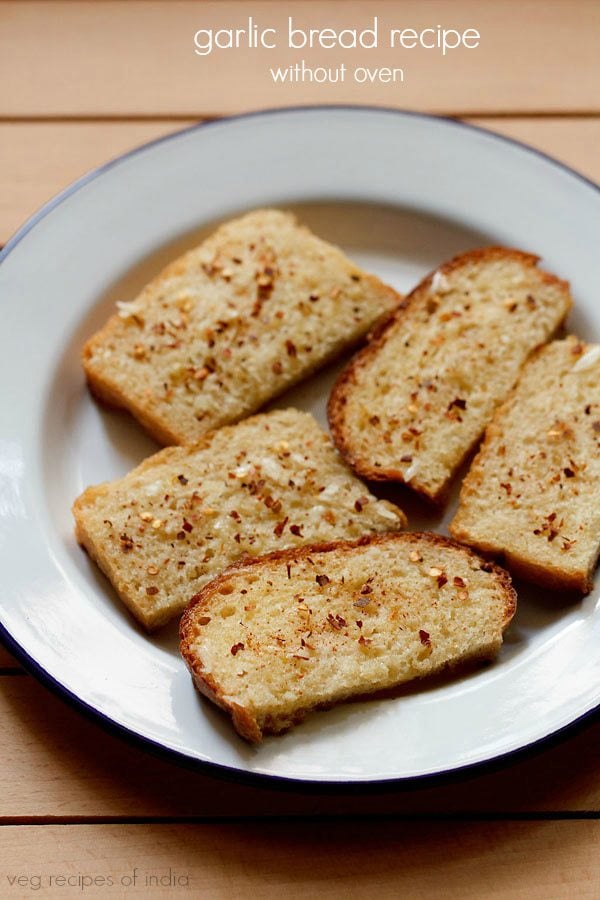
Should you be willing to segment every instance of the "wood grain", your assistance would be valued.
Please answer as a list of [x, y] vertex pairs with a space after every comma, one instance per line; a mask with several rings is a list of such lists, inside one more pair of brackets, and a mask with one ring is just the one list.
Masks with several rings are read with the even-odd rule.
[[[376, 5], [366, 2], [263, 2], [129, 2], [31, 2], [16, 0], [0, 5], [0, 83], [11, 88], [0, 94], [0, 116], [206, 116], [256, 108], [311, 103], [372, 103], [455, 114], [600, 111], [598, 35], [600, 6], [595, 0], [505, 0], [501, 3], [482, 3], [478, 0], [405, 0], [379, 0]], [[405, 76], [402, 84], [275, 84], [268, 68], [305, 60], [309, 66], [334, 67], [402, 67]], [[292, 16], [297, 27], [365, 28], [378, 13], [382, 38], [378, 49], [342, 50], [338, 49], [288, 50], [287, 17]], [[434, 50], [390, 50], [383, 38], [390, 27], [419, 29], [437, 24], [458, 29], [477, 28], [482, 36], [479, 49], [461, 49], [444, 56]], [[193, 35], [201, 28], [245, 27], [250, 13], [259, 25], [278, 28], [281, 37], [276, 50], [226, 50], [202, 57], [194, 53]]]
[[20, 667], [19, 663], [14, 659], [4, 647], [0, 643], [0, 674], [4, 671], [8, 670], [12, 670]]
[[0, 719], [3, 723], [3, 765], [0, 770], [0, 820], [72, 818], [306, 815], [363, 815], [367, 814], [438, 815], [488, 813], [508, 815], [534, 811], [548, 813], [572, 810], [600, 812], [600, 772], [597, 765], [600, 721], [552, 749], [499, 771], [439, 787], [406, 791], [393, 788], [359, 794], [351, 788], [346, 792], [311, 791], [311, 786], [282, 791], [264, 786], [251, 786], [217, 780], [152, 757], [99, 729], [29, 677], [0, 677]]
[[[4, 862], [0, 885], [3, 898], [31, 896], [31, 887], [11, 887], [7, 878], [40, 876], [41, 896], [74, 896], [78, 877], [104, 879], [95, 886], [86, 881], [85, 896], [200, 897], [212, 900], [253, 897], [280, 898], [284, 893], [295, 898], [388, 898], [409, 897], [418, 900], [440, 897], [474, 900], [504, 898], [539, 900], [569, 898], [598, 898], [600, 891], [597, 863], [600, 822], [571, 821], [410, 823], [368, 821], [364, 822], [257, 823], [218, 825], [175, 825], [169, 824], [21, 827], [5, 827], [0, 830], [0, 853]], [[56, 877], [72, 876], [72, 887], [56, 888]], [[148, 887], [146, 878], [163, 878], [170, 887]], [[135, 868], [136, 886], [130, 885]], [[55, 887], [47, 886], [52, 874]]]
[[[146, 122], [96, 122], [0, 123], [0, 242], [6, 241], [23, 222], [45, 202], [81, 175], [130, 149], [191, 124], [192, 120], [174, 123], [163, 119]], [[600, 118], [497, 119], [481, 117], [473, 121], [480, 126], [523, 141], [556, 157], [591, 178], [600, 181]]]
[[172, 123], [162, 120], [148, 123], [133, 122], [111, 123], [0, 123], [0, 242], [4, 242], [24, 221], [44, 203], [73, 181], [92, 169], [107, 162], [119, 154], [191, 123], [185, 122]]

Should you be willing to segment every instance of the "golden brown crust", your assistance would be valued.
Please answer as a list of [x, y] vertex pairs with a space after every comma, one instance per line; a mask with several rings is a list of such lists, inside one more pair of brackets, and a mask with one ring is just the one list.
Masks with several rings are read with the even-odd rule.
[[134, 403], [120, 390], [118, 385], [110, 383], [95, 371], [88, 361], [91, 355], [93, 343], [97, 340], [102, 340], [104, 336], [109, 334], [112, 320], [120, 318], [113, 315], [103, 330], [98, 333], [84, 346], [81, 358], [87, 383], [91, 393], [99, 402], [109, 407], [128, 411], [136, 418], [152, 438], [160, 444], [167, 446], [180, 443], [180, 435], [176, 434], [160, 416], [160, 411], [151, 403], [147, 407]]
[[[464, 524], [465, 511], [469, 496], [483, 484], [484, 478], [481, 464], [497, 440], [502, 437], [503, 432], [500, 424], [518, 397], [521, 379], [519, 379], [510, 392], [505, 400], [497, 409], [493, 419], [487, 427], [480, 445], [461, 486], [457, 511], [449, 526], [450, 533], [455, 540], [473, 548], [477, 552], [495, 558], [509, 569], [511, 573], [526, 581], [554, 591], [575, 592], [587, 594], [593, 589], [593, 569], [585, 573], [572, 571], [560, 566], [553, 566], [549, 563], [539, 564], [530, 558], [510, 550], [491, 540], [474, 539]], [[528, 357], [528, 366], [544, 353], [545, 345], [535, 349]]]
[[[265, 734], [278, 732], [301, 720], [308, 710], [298, 711], [293, 721], [283, 725], [266, 720], [261, 722], [248, 710], [226, 698], [213, 677], [204, 670], [202, 661], [196, 654], [193, 648], [196, 615], [209, 605], [211, 597], [234, 576], [250, 568], [268, 566], [270, 562], [304, 559], [314, 554], [347, 551], [366, 546], [394, 542], [409, 544], [421, 544], [425, 542], [440, 547], [452, 548], [470, 558], [481, 562], [483, 569], [494, 574], [504, 595], [503, 631], [507, 628], [516, 611], [517, 596], [508, 573], [499, 566], [480, 557], [468, 547], [442, 535], [428, 532], [404, 532], [399, 534], [367, 535], [355, 541], [336, 541], [323, 544], [315, 544], [295, 549], [276, 551], [261, 557], [248, 558], [237, 562], [206, 585], [192, 598], [180, 622], [180, 651], [192, 675], [195, 686], [203, 694], [232, 715], [235, 728], [246, 739], [254, 743], [259, 742]], [[480, 658], [490, 658], [483, 650]]]
[[[402, 298], [394, 289], [373, 275], [365, 272], [345, 257], [338, 248], [314, 235], [291, 214], [276, 210], [263, 209], [251, 212], [241, 218], [222, 224], [218, 230], [198, 247], [192, 249], [166, 266], [146, 285], [139, 296], [149, 303], [159, 296], [171, 279], [185, 276], [190, 268], [192, 280], [196, 278], [198, 252], [220, 234], [223, 242], [232, 238], [223, 236], [224, 232], [251, 216], [257, 218], [256, 234], [261, 237], [260, 217], [267, 219], [275, 213], [286, 227], [314, 241], [324, 251], [335, 255], [331, 264], [340, 276], [359, 276], [364, 288], [363, 293], [377, 295], [378, 302], [366, 319], [363, 329], [346, 331], [327, 353], [315, 343], [304, 350], [312, 352], [314, 347], [314, 359], [306, 361], [296, 373], [288, 373], [282, 382], [274, 368], [266, 368], [264, 375], [264, 384], [272, 382], [269, 396], [253, 395], [249, 390], [244, 393], [245, 405], [223, 415], [206, 419], [206, 430], [237, 422], [253, 413], [348, 350], [356, 347], [362, 340], [365, 330], [379, 311], [392, 309]], [[205, 429], [199, 419], [190, 418], [189, 411], [175, 415], [167, 409], [163, 401], [150, 391], [131, 390], [131, 377], [123, 379], [118, 356], [116, 369], [107, 365], [102, 352], [123, 330], [123, 318], [116, 312], [83, 346], [82, 363], [90, 391], [100, 401], [110, 406], [128, 410], [158, 442], [165, 445], [186, 444], [196, 441]], [[196, 344], [190, 343], [190, 351]]]
[[[410, 483], [405, 482], [403, 472], [397, 468], [375, 467], [371, 460], [363, 457], [353, 449], [352, 435], [345, 426], [344, 408], [347, 402], [347, 398], [356, 384], [358, 371], [366, 368], [389, 338], [391, 330], [418, 305], [426, 301], [435, 275], [447, 275], [468, 263], [510, 258], [535, 269], [540, 257], [516, 249], [497, 246], [490, 246], [469, 251], [455, 257], [433, 271], [421, 281], [417, 287], [400, 302], [393, 313], [372, 330], [366, 346], [357, 352], [337, 378], [329, 398], [327, 412], [332, 437], [341, 454], [358, 475], [370, 481], [389, 481], [407, 484], [412, 490], [436, 504], [443, 504], [449, 486], [443, 485], [437, 492], [413, 478]], [[545, 284], [557, 284], [568, 289], [567, 282], [550, 273], [538, 270], [539, 275]], [[474, 445], [465, 450], [463, 461], [468, 455]]]
[[[72, 511], [76, 524], [76, 539], [98, 566], [107, 579], [112, 582], [112, 565], [104, 552], [101, 544], [96, 542], [86, 527], [86, 520], [83, 510], [87, 503], [93, 503], [100, 492], [101, 488], [88, 488], [75, 502], [72, 507]], [[130, 593], [122, 583], [117, 589], [120, 597], [128, 609], [149, 633], [167, 622], [151, 611], [147, 613], [140, 608], [139, 603]]]
[[[203, 459], [200, 469], [210, 480], [215, 474], [219, 483], [227, 477], [222, 450], [239, 438], [240, 432], [246, 435], [244, 449], [256, 450], [254, 437], [261, 434], [269, 444], [282, 434], [295, 440], [296, 433], [303, 438], [298, 444], [310, 454], [314, 448], [315, 473], [321, 465], [323, 479], [341, 476], [344, 483], [344, 497], [351, 486], [358, 498], [368, 493], [364, 485], [355, 480], [333, 447], [327, 434], [320, 429], [310, 414], [291, 409], [274, 411], [248, 418], [240, 425], [228, 426], [205, 434], [193, 445], [163, 448], [145, 460], [121, 479], [87, 488], [74, 502], [72, 510], [75, 521], [77, 539], [107, 576], [129, 609], [149, 631], [162, 626], [181, 611], [193, 589], [185, 594], [185, 583], [176, 591], [161, 589], [161, 603], [155, 602], [154, 595], [140, 589], [139, 578], [130, 577], [134, 562], [132, 556], [117, 562], [105, 533], [94, 520], [106, 522], [119, 513], [111, 506], [114, 496], [120, 496], [119, 508], [135, 498], [141, 485], [154, 480], [156, 471], [170, 470], [171, 477], [186, 463], [194, 464], [194, 457], [199, 453]], [[406, 516], [397, 506], [386, 500], [378, 501], [369, 494], [369, 502], [375, 503], [379, 512], [370, 513], [352, 505], [355, 499], [338, 501], [338, 506], [363, 517], [339, 524], [326, 518], [326, 529], [323, 533], [317, 520], [311, 520], [311, 506], [319, 501], [315, 484], [304, 497], [302, 510], [311, 529], [308, 538], [350, 535], [354, 536], [372, 528], [401, 528], [406, 526]], [[255, 521], [265, 548], [274, 547], [286, 540], [274, 529], [279, 519], [273, 512], [273, 522], [259, 516]], [[206, 574], [208, 578], [245, 550], [250, 551], [250, 544], [235, 543], [231, 532], [231, 550], [220, 549], [214, 567]], [[199, 542], [185, 550], [190, 565], [196, 565], [195, 553], [203, 557]], [[234, 481], [238, 505], [245, 493], [238, 480]], [[286, 480], [279, 508], [291, 494]], [[253, 508], [245, 513], [240, 509], [250, 524], [256, 512]], [[147, 588], [152, 585], [142, 571], [141, 578]], [[110, 510], [98, 519], [99, 506]], [[231, 495], [231, 484], [228, 479], [224, 494]], [[292, 532], [295, 538], [305, 539], [303, 534]], [[394, 514], [393, 527], [387, 509]], [[201, 523], [202, 534], [206, 533], [207, 525]], [[231, 514], [221, 512], [231, 522]]]
[[563, 568], [548, 565], [537, 564], [530, 559], [519, 554], [502, 548], [492, 542], [472, 539], [467, 532], [451, 523], [450, 530], [455, 539], [477, 552], [496, 559], [509, 570], [513, 575], [526, 581], [554, 591], [571, 592], [586, 594], [590, 592], [593, 586], [593, 578], [589, 573], [585, 576], [571, 572]]

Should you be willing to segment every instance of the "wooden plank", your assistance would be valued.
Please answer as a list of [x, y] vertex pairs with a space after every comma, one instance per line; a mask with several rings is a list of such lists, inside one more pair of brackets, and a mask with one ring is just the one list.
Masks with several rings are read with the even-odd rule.
[[325, 822], [229, 825], [179, 825], [13, 826], [0, 829], [0, 850], [3, 860], [0, 889], [4, 898], [29, 896], [35, 889], [45, 896], [65, 897], [83, 889], [86, 896], [136, 896], [154, 898], [189, 896], [228, 900], [232, 897], [280, 898], [283, 893], [298, 898], [376, 897], [380, 900], [405, 896], [418, 900], [441, 896], [465, 900], [525, 898], [597, 898], [600, 891], [600, 872], [598, 861], [599, 822], [561, 821], [502, 823], [406, 823], [374, 821], [362, 824]]
[[483, 117], [470, 120], [474, 124], [530, 145], [568, 165], [595, 182], [600, 183], [600, 117], [580, 118], [571, 117], [559, 118], [487, 118]]
[[308, 815], [361, 815], [386, 813], [418, 815], [492, 812], [510, 814], [535, 811], [600, 810], [600, 773], [597, 762], [600, 722], [546, 752], [502, 770], [434, 788], [405, 791], [390, 788], [361, 795], [352, 790], [343, 793], [315, 792], [303, 786], [287, 791], [223, 782], [148, 755], [99, 729], [46, 691], [31, 678], [6, 676], [0, 679], [0, 719], [3, 723], [3, 764], [0, 770], [0, 819], [20, 817], [42, 819], [84, 817], [150, 817]]
[[[598, 36], [600, 25], [600, 5], [594, 0], [505, 0], [501, 3], [482, 3], [478, 0], [403, 0], [379, 0], [378, 5], [323, 0], [319, 4], [298, 0], [282, 4], [263, 0], [228, 2], [137, 2], [133, 3], [12, 0], [1, 4], [0, 17], [0, 116], [202, 116], [265, 107], [313, 103], [372, 103], [447, 113], [600, 111]], [[377, 49], [288, 49], [288, 15], [296, 28], [362, 29], [372, 25], [375, 11], [379, 18], [379, 40]], [[437, 27], [479, 30], [481, 45], [474, 49], [461, 48], [444, 55], [434, 49], [389, 49], [389, 29]], [[199, 29], [247, 28], [249, 14], [258, 26], [277, 28], [276, 49], [223, 49], [203, 56], [195, 53], [194, 36]], [[348, 76], [343, 83], [275, 83], [269, 69], [304, 61], [311, 67], [335, 68], [345, 62]], [[356, 84], [353, 79], [355, 67], [401, 69], [403, 82]]]
[[[182, 122], [155, 120], [150, 122], [0, 123], [0, 242], [6, 241], [25, 219], [47, 200], [85, 172], [136, 146], [191, 124], [191, 120]], [[592, 178], [600, 181], [600, 156], [597, 151], [600, 141], [600, 117], [596, 118], [502, 119], [480, 118], [474, 121], [482, 126], [519, 139], [555, 156]]]
[[5, 242], [16, 229], [40, 206], [70, 183], [90, 170], [131, 149], [191, 123], [185, 122], [173, 123], [162, 120], [153, 122], [97, 123], [74, 123], [14, 124], [0, 123], [0, 242]]
[[0, 643], [0, 674], [7, 669], [11, 670], [20, 668], [20, 664], [12, 657], [4, 647]]

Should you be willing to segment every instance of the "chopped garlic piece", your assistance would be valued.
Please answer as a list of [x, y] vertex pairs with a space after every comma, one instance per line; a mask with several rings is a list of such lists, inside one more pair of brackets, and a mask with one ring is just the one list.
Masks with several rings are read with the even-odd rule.
[[592, 345], [574, 365], [572, 371], [575, 372], [582, 371], [591, 368], [600, 358], [600, 345]]

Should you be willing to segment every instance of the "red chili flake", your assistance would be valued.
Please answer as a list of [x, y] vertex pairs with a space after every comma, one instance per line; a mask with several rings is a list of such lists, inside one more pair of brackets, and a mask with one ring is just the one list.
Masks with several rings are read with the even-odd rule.
[[455, 576], [453, 580], [453, 584], [458, 587], [465, 587], [466, 584], [463, 578], [459, 576]]
[[369, 498], [365, 496], [362, 496], [356, 500], [354, 504], [354, 507], [357, 512], [361, 512], [363, 510], [364, 506], [368, 504]]
[[241, 535], [238, 533], [236, 533], [234, 537], [234, 540], [239, 544], [241, 541]]
[[443, 587], [447, 582], [448, 580], [446, 575], [442, 573], [441, 575], [437, 577], [437, 583], [439, 588]]
[[134, 546], [134, 540], [125, 533], [120, 534], [120, 541], [123, 552], [128, 552], [132, 550]]
[[315, 302], [316, 302], [320, 299], [319, 295], [315, 294], [310, 294], [309, 296], [309, 300], [314, 303]]
[[285, 344], [288, 355], [293, 358], [297, 356], [297, 349], [294, 343], [290, 340], [286, 340]]
[[512, 485], [509, 483], [501, 483], [500, 486], [506, 491], [507, 495], [511, 495], [512, 491]]
[[190, 533], [193, 529], [193, 525], [192, 527], [191, 523], [186, 520], [184, 520], [183, 525], [182, 527], [185, 532]]
[[330, 580], [328, 576], [324, 574], [321, 574], [316, 576], [316, 581], [319, 585], [321, 587], [325, 586], [326, 584], [330, 583]]
[[364, 584], [360, 591], [360, 594], [363, 595], [371, 594], [373, 591], [372, 587], [368, 584]]
[[186, 534], [185, 531], [179, 531], [176, 536], [178, 540], [183, 540], [186, 538]]
[[591, 411], [591, 404], [587, 404], [585, 408], [585, 413], [586, 415], [590, 415]]
[[401, 462], [409, 463], [413, 461], [413, 456], [409, 454], [404, 454], [406, 455], [401, 456]]
[[375, 426], [379, 424], [380, 424], [380, 420], [379, 416], [375, 415], [374, 415], [369, 418], [370, 425], [371, 424]]
[[426, 631], [421, 629], [419, 631], [419, 636], [421, 643], [425, 646], [431, 646], [430, 634]]
[[281, 537], [288, 521], [289, 517], [287, 517], [278, 523], [274, 528], [273, 532], [277, 537]]
[[241, 517], [239, 513], [235, 510], [232, 510], [229, 515], [232, 518], [236, 521], [239, 522], [241, 521]]
[[296, 536], [303, 537], [302, 530], [303, 526], [301, 526], [296, 524], [292, 524], [290, 527], [290, 532]]
[[179, 482], [183, 485], [187, 485], [188, 483], [188, 479], [182, 474], [181, 474], [177, 476]]
[[465, 399], [457, 397], [448, 405], [448, 412], [454, 407], [458, 408], [462, 410], [465, 410], [467, 406], [467, 403]]
[[367, 639], [366, 640], [362, 634], [361, 634], [358, 640], [359, 645], [361, 645], [366, 646], [371, 644], [373, 640]]
[[287, 562], [286, 567], [287, 571], [287, 575], [288, 579], [291, 579], [291, 564]]
[[245, 649], [245, 646], [243, 642], [238, 642], [232, 646], [230, 651], [232, 655], [236, 656], [238, 652]]
[[567, 478], [571, 478], [575, 477], [575, 472], [569, 467], [565, 467], [563, 470], [564, 474]]
[[356, 624], [358, 628], [362, 628], [363, 624], [363, 621], [361, 620], [356, 620]]
[[159, 590], [158, 587], [154, 586], [150, 586], [146, 588], [146, 592], [147, 594], [152, 596], [158, 594]]

